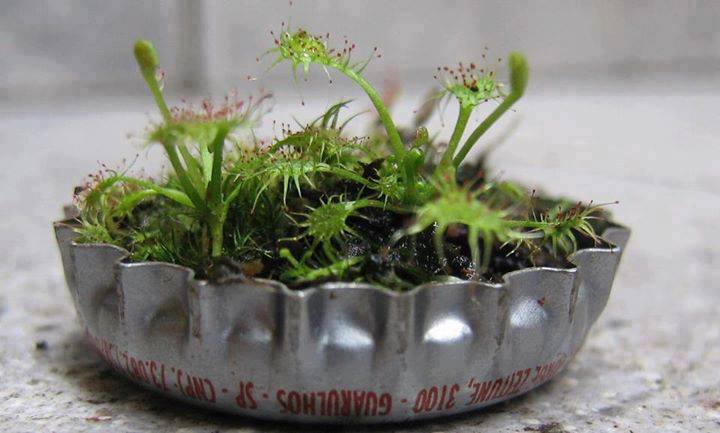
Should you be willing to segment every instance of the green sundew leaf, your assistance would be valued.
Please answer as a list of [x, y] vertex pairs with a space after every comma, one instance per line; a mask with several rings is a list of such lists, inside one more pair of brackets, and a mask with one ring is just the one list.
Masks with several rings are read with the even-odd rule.
[[155, 196], [158, 194], [157, 191], [151, 190], [148, 189], [130, 193], [122, 197], [114, 212], [118, 215], [126, 215], [132, 212], [133, 209], [142, 201], [147, 198]]
[[[265, 172], [265, 164], [268, 159], [263, 156], [251, 156], [234, 162], [228, 169], [228, 188], [225, 200], [225, 206], [230, 207], [239, 196], [252, 197], [253, 203], [258, 203], [257, 200], [269, 184], [264, 182], [263, 175]], [[254, 210], [254, 204], [253, 205], [252, 210]]]
[[401, 180], [398, 169], [394, 170], [391, 168], [381, 168], [376, 179], [372, 179], [374, 183], [370, 184], [370, 188], [378, 192], [380, 198], [386, 202], [391, 201], [395, 202], [399, 200], [404, 196], [405, 188]]
[[179, 190], [160, 186], [151, 182], [124, 176], [120, 176], [117, 180], [131, 184], [134, 184], [140, 187], [152, 190], [165, 197], [190, 208], [194, 208], [193, 203], [185, 193]]
[[248, 123], [243, 117], [238, 118], [202, 119], [182, 120], [171, 123], [167, 123], [159, 125], [151, 131], [148, 137], [151, 142], [165, 143], [181, 143], [189, 140], [198, 144], [199, 148], [207, 148], [217, 135], [218, 130], [223, 129], [228, 131], [232, 131]]
[[497, 98], [501, 96], [501, 86], [496, 80], [494, 72], [482, 73], [474, 69], [467, 68], [456, 71], [452, 69], [442, 77], [443, 81], [443, 95], [454, 96], [462, 107], [471, 109], [483, 103]]
[[[492, 243], [496, 241], [503, 242], [524, 237], [522, 233], [515, 231], [506, 221], [506, 212], [490, 208], [485, 204], [478, 200], [477, 194], [448, 180], [438, 184], [438, 195], [436, 199], [427, 202], [418, 208], [416, 212], [415, 222], [407, 229], [395, 235], [396, 239], [403, 236], [417, 234], [429, 228], [434, 226], [434, 238], [437, 252], [442, 259], [443, 251], [443, 236], [449, 225], [458, 224], [467, 226], [472, 257], [476, 259], [475, 264], [476, 270], [480, 275], [486, 270], [489, 263]], [[479, 234], [483, 237], [486, 252], [480, 257], [478, 240], [469, 238]]]
[[335, 129], [337, 124], [338, 119], [341, 109], [346, 107], [353, 100], [346, 100], [335, 104], [328, 109], [324, 114], [314, 120], [314, 121], [309, 124], [313, 127], [318, 121], [322, 120], [321, 125], [323, 129]]
[[338, 202], [333, 202], [331, 197], [329, 202], [310, 210], [305, 221], [299, 225], [306, 228], [305, 235], [309, 236], [320, 242], [326, 242], [336, 239], [342, 238], [349, 234], [358, 235], [347, 224], [347, 219], [355, 214], [364, 204], [354, 201], [342, 201], [341, 197]]
[[580, 233], [598, 242], [599, 239], [593, 227], [589, 221], [596, 218], [595, 214], [606, 204], [584, 206], [580, 203], [570, 206], [566, 200], [540, 217], [541, 218], [540, 225], [536, 224], [538, 229], [542, 234], [544, 238], [550, 242], [552, 252], [557, 255], [560, 252], [568, 255], [576, 251], [578, 246], [575, 232]]
[[357, 140], [342, 137], [339, 130], [335, 129], [327, 129], [314, 126], [311, 124], [296, 132], [278, 141], [271, 147], [270, 152], [275, 153], [282, 149], [292, 149], [298, 153], [297, 158], [301, 158], [336, 165], [352, 166], [357, 165], [357, 158], [355, 154], [361, 146]]
[[80, 243], [103, 243], [116, 244], [117, 240], [110, 233], [104, 225], [96, 222], [92, 222], [82, 218], [81, 222], [81, 226], [75, 229], [75, 231], [79, 236], [76, 241]]
[[302, 283], [333, 277], [340, 278], [352, 268], [362, 262], [363, 257], [350, 257], [341, 259], [333, 260], [328, 264], [324, 266], [314, 267], [297, 260], [288, 249], [284, 248], [279, 251], [280, 257], [286, 260], [291, 265], [290, 269], [285, 270], [281, 276], [281, 279], [289, 282]]
[[527, 87], [529, 76], [529, 66], [527, 60], [524, 55], [518, 52], [514, 52], [510, 54], [508, 61], [510, 74], [510, 81], [512, 93], [516, 94], [517, 98], [521, 97], [524, 93]]
[[280, 60], [287, 60], [291, 62], [294, 78], [298, 66], [301, 64], [306, 75], [311, 64], [321, 65], [325, 69], [330, 68], [335, 69], [357, 84], [366, 94], [373, 104], [388, 135], [390, 146], [396, 156], [401, 157], [405, 154], [405, 148], [396, 126], [390, 115], [389, 111], [376, 89], [360, 75], [360, 71], [351, 67], [350, 58], [354, 45], [339, 50], [329, 49], [322, 37], [312, 35], [304, 30], [299, 30], [295, 32], [284, 31], [275, 42], [276, 48], [269, 50], [268, 53], [277, 53], [278, 57], [273, 66]]
[[277, 53], [278, 56], [271, 68], [281, 61], [286, 60], [290, 61], [294, 72], [301, 65], [303, 73], [307, 74], [311, 64], [315, 64], [327, 66], [335, 68], [342, 68], [347, 64], [345, 59], [349, 58], [349, 54], [342, 55], [338, 56], [337, 53], [331, 52], [326, 43], [321, 37], [312, 35], [303, 29], [293, 32], [287, 31], [283, 31], [277, 41], [276, 48], [269, 50], [269, 53]]
[[511, 208], [514, 214], [521, 213], [519, 214], [528, 213], [531, 199], [526, 189], [517, 183], [505, 181], [491, 181], [483, 184], [480, 192], [480, 196], [491, 208]]
[[134, 51], [134, 55], [139, 66], [142, 71], [147, 71], [154, 73], [159, 66], [159, 61], [156, 49], [150, 41], [144, 40], [139, 40], [135, 42]]
[[280, 181], [282, 182], [283, 202], [286, 202], [289, 186], [291, 179], [295, 186], [299, 195], [302, 196], [301, 180], [313, 187], [310, 175], [318, 173], [326, 173], [332, 170], [329, 165], [321, 162], [302, 160], [275, 159], [267, 162], [268, 166], [257, 174], [262, 177], [263, 185], [259, 191], [258, 196], [267, 189]]
[[529, 199], [525, 188], [518, 184], [513, 182], [504, 181], [502, 182], [496, 183], [497, 188], [506, 196], [512, 201], [521, 201]]

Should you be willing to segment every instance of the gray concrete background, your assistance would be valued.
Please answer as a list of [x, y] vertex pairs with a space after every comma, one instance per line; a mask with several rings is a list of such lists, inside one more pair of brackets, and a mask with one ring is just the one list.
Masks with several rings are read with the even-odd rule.
[[292, 7], [289, 0], [203, 1], [183, 0], [150, 2], [137, 0], [110, 2], [99, 0], [4, 0], [0, 6], [0, 98], [36, 99], [59, 95], [65, 96], [123, 94], [142, 90], [130, 52], [132, 42], [139, 37], [155, 40], [171, 81], [206, 92], [224, 90], [231, 86], [243, 86], [245, 76], [261, 72], [254, 59], [273, 44], [269, 32], [285, 20], [321, 33], [329, 32], [339, 40], [345, 35], [357, 43], [360, 54], [380, 45], [385, 57], [368, 69], [371, 74], [395, 73], [403, 78], [418, 77], [430, 80], [435, 65], [479, 58], [483, 47], [487, 45], [494, 57], [502, 57], [511, 50], [523, 50], [532, 62], [535, 86], [561, 86], [570, 78], [596, 83], [611, 79], [643, 81], [672, 74], [692, 80], [713, 75], [720, 65], [720, 2], [710, 0], [670, 1], [488, 1], [466, 0], [420, 1], [294, 0]]
[[[429, 433], [442, 432], [714, 432], [720, 429], [720, 191], [720, 81], [718, 77], [718, 2], [450, 2], [394, 2], [383, 10], [374, 2], [296, 2], [290, 9], [285, 2], [3, 2], [0, 6], [0, 206], [7, 211], [0, 223], [0, 430], [10, 432], [212, 432], [369, 431]], [[268, 43], [267, 31], [292, 14], [294, 22], [348, 34], [362, 46], [382, 45], [385, 58], [371, 66], [379, 83], [390, 71], [408, 82], [395, 112], [402, 123], [409, 119], [426, 86], [425, 74], [435, 65], [456, 58], [472, 58], [485, 42], [498, 52], [521, 47], [531, 57], [533, 73], [527, 97], [480, 144], [506, 140], [490, 159], [498, 174], [542, 187], [549, 192], [599, 201], [620, 200], [613, 212], [634, 231], [607, 307], [581, 351], [562, 376], [529, 395], [464, 417], [413, 425], [367, 429], [284, 426], [219, 415], [166, 400], [138, 388], [111, 373], [83, 341], [64, 283], [50, 224], [84, 175], [98, 168], [98, 160], [113, 164], [140, 152], [139, 165], [158, 167], [159, 149], [142, 150], [126, 133], [141, 131], [153, 111], [149, 97], [143, 93], [129, 50], [138, 34], [156, 40], [169, 75], [168, 88], [177, 94], [217, 94], [236, 85], [245, 92], [262, 83], [277, 90], [277, 104], [270, 118], [289, 121], [291, 112], [309, 117], [344, 95], [358, 97], [354, 111], [370, 107], [365, 98], [340, 80], [329, 90], [321, 76], [299, 86], [308, 105], [302, 109], [298, 89], [281, 84], [281, 68], [254, 84], [241, 78], [260, 69], [253, 59]], [[443, 125], [438, 116], [432, 120], [433, 131]], [[403, 62], [388, 66], [391, 54]]]

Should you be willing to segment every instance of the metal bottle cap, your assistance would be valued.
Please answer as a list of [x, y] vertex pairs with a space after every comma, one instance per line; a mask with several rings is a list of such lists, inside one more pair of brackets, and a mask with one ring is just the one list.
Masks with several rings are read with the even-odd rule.
[[555, 376], [579, 350], [589, 330], [605, 306], [629, 231], [615, 225], [602, 234], [614, 246], [580, 249], [571, 258], [575, 269], [531, 268], [507, 273], [503, 283], [462, 282], [424, 284], [402, 294], [366, 284], [334, 283], [293, 292], [277, 281], [232, 278], [216, 283], [194, 279], [192, 269], [160, 262], [131, 263], [126, 250], [108, 244], [76, 244], [73, 226], [65, 221], [54, 223], [68, 285], [80, 319], [92, 344], [114, 369], [147, 388], [201, 406], [263, 419], [331, 423], [384, 423], [430, 418], [470, 411], [523, 394]]

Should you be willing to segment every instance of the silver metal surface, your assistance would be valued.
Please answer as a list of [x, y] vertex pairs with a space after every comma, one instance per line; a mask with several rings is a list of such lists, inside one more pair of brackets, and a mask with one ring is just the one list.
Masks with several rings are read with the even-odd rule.
[[507, 273], [502, 284], [471, 282], [425, 284], [403, 294], [364, 284], [335, 283], [293, 292], [279, 282], [236, 278], [217, 283], [195, 280], [190, 269], [166, 263], [133, 263], [126, 259], [127, 250], [106, 244], [75, 244], [73, 226], [59, 221], [54, 224], [68, 286], [81, 321], [91, 342], [114, 369], [145, 387], [179, 399], [215, 409], [260, 418], [306, 422], [343, 423], [392, 422], [437, 417], [477, 409], [524, 393], [554, 377], [580, 348], [589, 329], [604, 309], [629, 231], [620, 227], [612, 227], [602, 234], [614, 247], [581, 249], [572, 256], [573, 269], [533, 268]]

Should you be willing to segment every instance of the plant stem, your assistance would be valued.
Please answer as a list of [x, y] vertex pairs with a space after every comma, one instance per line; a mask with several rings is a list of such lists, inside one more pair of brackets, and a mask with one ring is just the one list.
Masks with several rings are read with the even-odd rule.
[[477, 141], [519, 98], [519, 96], [515, 97], [513, 93], [510, 93], [502, 102], [488, 117], [484, 119], [481, 123], [471, 134], [466, 141], [463, 146], [453, 160], [453, 163], [455, 167], [459, 166]]
[[521, 228], [529, 228], [533, 229], [544, 228], [551, 226], [549, 223], [541, 221], [534, 221], [512, 220], [506, 220], [505, 222], [509, 227], [516, 228], [520, 227]]
[[155, 77], [155, 72], [147, 72], [143, 71], [142, 74], [150, 89], [152, 93], [154, 99], [162, 115], [164, 120], [168, 123], [172, 121], [172, 117], [169, 109], [162, 95], [158, 84]]
[[222, 201], [221, 193], [223, 154], [225, 140], [229, 131], [227, 126], [221, 124], [210, 147], [211, 151], [213, 154], [211, 176], [207, 191], [207, 198], [213, 205], [220, 205]]
[[460, 104], [458, 116], [452, 135], [447, 148], [439, 164], [441, 167], [445, 167], [452, 162], [457, 146], [462, 137], [473, 109], [473, 107]]
[[[159, 64], [157, 53], [153, 45], [148, 41], [138, 40], [134, 47], [134, 54], [142, 76], [146, 82], [161, 113], [165, 122], [169, 124], [172, 123], [172, 117], [167, 105], [163, 97], [156, 78], [155, 74]], [[172, 143], [164, 142], [162, 144], [185, 193], [197, 208], [203, 211], [207, 211], [207, 207], [195, 189], [190, 178], [181, 163], [176, 149]]]
[[163, 97], [155, 75], [159, 64], [157, 53], [153, 45], [148, 41], [138, 40], [135, 45], [134, 50], [135, 56], [142, 75], [148, 86], [159, 109], [164, 120], [169, 123], [173, 120], [169, 109]]
[[390, 142], [396, 156], [400, 161], [405, 154], [405, 149], [398, 131], [390, 115], [389, 111], [383, 102], [380, 96], [374, 88], [360, 75], [350, 68], [338, 68], [339, 71], [358, 84], [365, 92], [375, 107], [388, 135]]
[[483, 254], [481, 267], [480, 272], [484, 274], [487, 270], [489, 266], [491, 257], [494, 240], [492, 232], [488, 231], [484, 231], [483, 236], [483, 248], [484, 250]]
[[361, 87], [373, 104], [384, 127], [388, 136], [393, 151], [402, 171], [402, 178], [405, 185], [405, 201], [412, 202], [416, 195], [416, 174], [417, 168], [406, 150], [396, 126], [394, 123], [387, 107], [378, 93], [372, 85], [367, 81], [354, 69], [350, 67], [336, 66], [328, 65], [342, 73]]
[[225, 125], [221, 125], [218, 130], [210, 148], [213, 154], [212, 165], [212, 171], [206, 194], [206, 200], [210, 202], [210, 211], [212, 214], [209, 218], [211, 245], [211, 257], [216, 257], [222, 255], [222, 250], [224, 234], [224, 223], [227, 211], [222, 198], [222, 170], [224, 143], [230, 129]]
[[224, 221], [220, 219], [211, 218], [209, 226], [210, 226], [211, 248], [211, 257], [217, 257], [222, 255], [223, 239], [223, 231]]
[[[475, 279], [477, 279], [484, 273], [486, 269], [481, 265], [480, 259], [479, 236], [478, 230], [474, 228], [470, 228], [468, 235], [468, 242], [470, 249], [472, 262], [474, 266], [475, 270]], [[486, 244], [487, 242], [484, 238], [482, 243]], [[483, 256], [483, 262], [486, 257]]]
[[517, 52], [512, 52], [508, 59], [508, 67], [510, 76], [511, 92], [493, 112], [474, 130], [461, 149], [453, 161], [455, 168], [459, 166], [477, 141], [514, 103], [521, 98], [525, 91], [527, 85], [529, 70], [527, 61], [523, 55]]
[[124, 176], [118, 176], [117, 180], [128, 183], [134, 184], [152, 191], [157, 194], [163, 196], [187, 207], [194, 208], [195, 205], [184, 192], [169, 188], [161, 187], [151, 182]]

